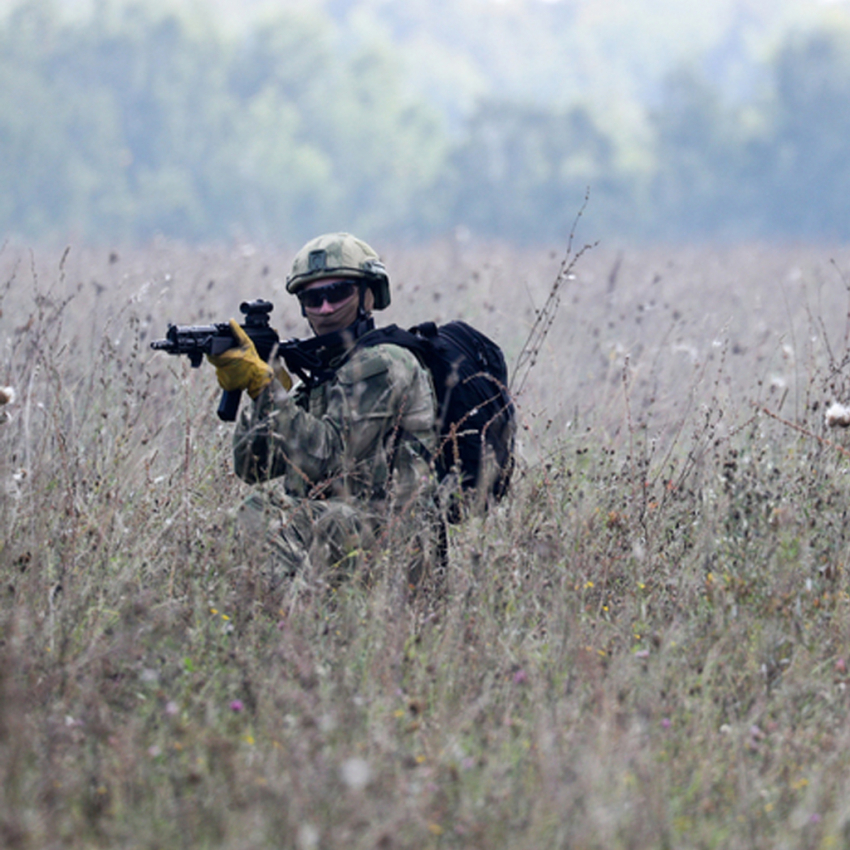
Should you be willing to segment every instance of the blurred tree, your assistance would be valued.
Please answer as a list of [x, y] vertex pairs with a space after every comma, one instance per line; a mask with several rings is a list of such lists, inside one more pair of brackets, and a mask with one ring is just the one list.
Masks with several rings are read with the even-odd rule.
[[332, 20], [321, 13], [281, 12], [252, 26], [236, 46], [228, 71], [229, 84], [241, 102], [246, 102], [266, 89], [272, 88], [283, 98], [295, 104], [303, 105], [311, 101], [320, 101], [327, 90], [328, 74], [337, 66], [334, 44], [338, 37], [338, 27]]
[[256, 239], [271, 241], [298, 240], [321, 226], [327, 213], [339, 196], [339, 189], [331, 180], [333, 166], [328, 157], [319, 147], [299, 140], [303, 120], [296, 107], [284, 100], [272, 89], [265, 89], [254, 95], [240, 110], [241, 119], [238, 127], [239, 149], [234, 156], [236, 170], [233, 176], [235, 203], [232, 215], [240, 230]]
[[253, 204], [274, 217], [277, 229], [303, 234], [308, 230], [343, 228], [397, 234], [421, 218], [416, 200], [431, 186], [443, 164], [445, 141], [435, 113], [404, 90], [400, 65], [388, 50], [371, 46], [341, 45], [339, 32], [330, 17], [284, 14], [264, 23], [240, 49], [232, 65], [231, 86], [248, 105], [248, 114], [276, 126], [276, 133], [259, 133], [250, 148], [248, 171], [273, 177], [253, 193]]
[[201, 22], [170, 12], [154, 12], [144, 6], [103, 6], [99, 15], [64, 23], [47, 0], [31, 0], [0, 26], [0, 137], [4, 154], [0, 170], [7, 192], [0, 204], [0, 227], [29, 236], [68, 229], [86, 237], [147, 239], [157, 232], [188, 239], [208, 239], [248, 233], [255, 238], [299, 240], [320, 229], [347, 228], [400, 235], [426, 218], [422, 201], [443, 165], [447, 142], [435, 113], [405, 89], [401, 66], [389, 50], [362, 44], [341, 44], [335, 23], [319, 12], [284, 12], [249, 31], [242, 42], [230, 46]]
[[454, 151], [450, 181], [455, 221], [483, 234], [535, 241], [561, 240], [566, 237], [587, 190], [591, 189], [594, 219], [611, 224], [626, 217], [629, 204], [626, 185], [615, 164], [615, 152], [608, 136], [601, 131], [587, 108], [578, 107], [565, 111], [553, 111], [517, 104], [491, 101], [482, 104], [471, 120], [465, 139]]
[[123, 180], [121, 134], [108, 98], [98, 91], [83, 93], [65, 76], [53, 73], [50, 61], [64, 35], [56, 22], [55, 9], [50, 2], [36, 2], [15, 10], [0, 30], [0, 215], [0, 226], [5, 232], [32, 238], [55, 236], [64, 230], [80, 236], [92, 232], [103, 218], [120, 215], [130, 199]]
[[742, 220], [746, 215], [750, 195], [747, 185], [746, 139], [743, 125], [735, 111], [722, 102], [716, 89], [709, 85], [695, 70], [688, 68], [673, 73], [667, 77], [663, 89], [661, 106], [650, 115], [656, 134], [655, 146], [656, 168], [651, 195], [652, 210], [647, 220], [648, 230], [669, 239], [692, 238], [696, 236], [740, 238], [754, 234], [742, 232]]
[[[110, 101], [119, 129], [126, 184], [133, 199], [119, 228], [138, 238], [147, 238], [159, 230], [181, 238], [227, 235], [232, 188], [222, 176], [232, 173], [226, 158], [229, 143], [234, 141], [233, 103], [226, 90], [225, 57], [222, 45], [209, 30], [191, 31], [186, 21], [171, 13], [159, 15], [139, 6], [122, 6], [66, 28], [49, 61], [50, 74], [74, 82], [82, 110], [92, 93]], [[103, 222], [107, 230], [118, 223]]]
[[802, 239], [847, 238], [850, 234], [850, 169], [846, 153], [850, 127], [850, 41], [836, 32], [815, 32], [788, 39], [777, 52], [767, 93], [747, 104], [724, 104], [718, 92], [693, 70], [681, 70], [667, 77], [661, 106], [651, 114], [655, 131], [656, 175], [653, 183], [651, 224], [646, 234], [671, 239], [696, 238], [744, 239], [786, 237]]
[[[535, 241], [563, 240], [589, 186], [594, 230], [626, 236], [740, 238], [774, 235], [848, 237], [850, 174], [844, 151], [850, 125], [850, 45], [836, 29], [792, 37], [776, 53], [767, 93], [752, 93], [761, 77], [739, 61], [751, 42], [729, 38], [704, 63], [706, 73], [682, 69], [667, 77], [653, 111], [634, 98], [647, 84], [613, 87], [624, 66], [600, 53], [598, 39], [618, 39], [623, 23], [605, 24], [591, 0], [564, 3], [461, 1], [330, 0], [285, 4], [245, 23], [230, 41], [204, 13], [112, 0], [96, 0], [94, 13], [64, 20], [52, 0], [22, 0], [0, 25], [0, 229], [30, 238], [65, 233], [93, 239], [147, 239], [156, 232], [196, 240], [243, 236], [296, 242], [322, 229], [351, 228], [374, 238], [415, 236], [465, 225], [484, 235]], [[717, 82], [728, 67], [742, 68], [734, 102]], [[750, 31], [764, 17], [748, 0]], [[597, 42], [584, 44], [579, 34], [596, 31]], [[679, 4], [664, 0], [671, 19]]]
[[850, 158], [847, 153], [850, 136], [850, 37], [842, 31], [820, 31], [790, 38], [783, 46], [775, 59], [775, 107], [771, 178], [764, 194], [771, 211], [770, 224], [780, 231], [807, 238], [824, 237], [845, 239], [850, 237]]
[[333, 160], [322, 139], [324, 126], [337, 107], [340, 60], [333, 49], [338, 32], [335, 22], [320, 13], [280, 12], [251, 28], [236, 47], [228, 67], [228, 84], [239, 104], [237, 172], [239, 179], [239, 216], [246, 231], [267, 239], [297, 239], [322, 227], [324, 220], [343, 203], [343, 186], [333, 181]]
[[335, 179], [345, 190], [347, 212], [366, 232], [377, 230], [388, 234], [403, 235], [407, 229], [421, 224], [426, 214], [422, 200], [431, 190], [445, 164], [447, 142], [436, 112], [404, 91], [399, 64], [389, 52], [383, 49], [368, 47], [358, 51], [348, 59], [343, 69], [340, 97], [331, 121], [319, 126], [318, 134], [333, 159]]

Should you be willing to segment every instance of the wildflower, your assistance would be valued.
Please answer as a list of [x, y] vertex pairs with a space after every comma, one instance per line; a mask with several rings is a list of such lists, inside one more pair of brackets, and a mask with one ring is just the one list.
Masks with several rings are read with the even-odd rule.
[[176, 702], [170, 699], [165, 705], [164, 712], [167, 716], [172, 717], [178, 714], [179, 708]]
[[513, 678], [513, 682], [517, 685], [522, 684], [526, 682], [528, 677], [526, 671], [523, 669], [519, 669], [514, 673]]
[[340, 777], [346, 786], [354, 790], [360, 790], [366, 787], [371, 779], [371, 769], [368, 763], [364, 759], [355, 757], [347, 760], [340, 765]]
[[319, 830], [313, 824], [305, 823], [299, 827], [298, 834], [298, 847], [302, 850], [314, 850], [319, 847], [320, 837]]
[[662, 719], [661, 724], [662, 728], [666, 730], [670, 728], [671, 726], [671, 719], [666, 717]]
[[844, 405], [834, 401], [827, 410], [825, 416], [825, 420], [828, 427], [846, 427], [850, 426], [850, 406]]
[[244, 704], [240, 699], [236, 699], [231, 701], [229, 706], [231, 711], [238, 713], [244, 711]]

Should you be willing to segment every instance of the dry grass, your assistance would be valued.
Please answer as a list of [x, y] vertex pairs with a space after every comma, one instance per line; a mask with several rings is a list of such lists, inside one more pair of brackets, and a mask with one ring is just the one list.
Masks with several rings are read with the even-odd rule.
[[[2, 606], [0, 610], [0, 845], [11, 848], [94, 847], [497, 847], [678, 848], [841, 847], [850, 843], [848, 664], [850, 657], [847, 441], [821, 424], [826, 403], [848, 399], [847, 252], [763, 248], [591, 251], [582, 258], [521, 398], [523, 470], [508, 501], [486, 519], [451, 529], [450, 598], [438, 612], [398, 606], [392, 553], [381, 554], [375, 588], [346, 585], [333, 594], [267, 594], [261, 567], [233, 534], [229, 511], [246, 492], [229, 470], [229, 429], [216, 421], [213, 373], [148, 351], [167, 323], [234, 316], [240, 300], [262, 296], [274, 301], [281, 335], [303, 334], [303, 325], [282, 289], [289, 253], [162, 246], [121, 255], [0, 253], [4, 358], [0, 384], [16, 389], [0, 431]], [[443, 245], [385, 251], [397, 295], [387, 320], [468, 318], [500, 341], [513, 361], [560, 265], [559, 252], [514, 252], [505, 246]]]

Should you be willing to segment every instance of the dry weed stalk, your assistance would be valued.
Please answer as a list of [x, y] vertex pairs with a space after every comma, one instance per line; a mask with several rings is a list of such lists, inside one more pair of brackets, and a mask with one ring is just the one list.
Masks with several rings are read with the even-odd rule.
[[761, 412], [786, 427], [812, 439], [820, 444], [837, 452], [850, 459], [850, 451], [830, 440], [817, 434], [805, 427], [791, 421], [783, 417], [766, 407], [758, 404], [756, 408]]
[[527, 338], [518, 355], [509, 384], [509, 390], [514, 397], [520, 396], [524, 389], [530, 373], [536, 363], [541, 350], [554, 322], [561, 299], [561, 290], [567, 282], [574, 279], [574, 270], [581, 257], [599, 242], [587, 243], [573, 255], [573, 244], [578, 224], [589, 202], [589, 190], [576, 216], [569, 234], [566, 252], [543, 307], [536, 311], [536, 317]]

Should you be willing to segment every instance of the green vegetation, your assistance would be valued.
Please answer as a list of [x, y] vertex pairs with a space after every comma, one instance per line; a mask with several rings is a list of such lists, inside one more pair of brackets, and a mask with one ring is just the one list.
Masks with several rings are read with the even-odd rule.
[[[227, 317], [244, 297], [271, 297], [281, 334], [303, 333], [297, 311], [282, 292], [287, 257], [260, 251], [190, 250], [161, 242], [146, 252], [71, 251], [66, 257], [1, 251], [3, 381], [16, 391], [0, 426], [0, 843], [8, 848], [177, 847], [479, 847], [696, 848], [841, 847], [850, 835], [848, 717], [850, 644], [847, 439], [822, 425], [824, 404], [848, 394], [847, 254], [830, 263], [810, 252], [771, 250], [586, 252], [561, 293], [564, 305], [519, 398], [524, 464], [510, 499], [485, 519], [452, 528], [448, 601], [439, 607], [399, 598], [393, 552], [376, 555], [371, 589], [353, 582], [332, 592], [304, 584], [269, 593], [260, 563], [234, 529], [231, 510], [248, 491], [229, 471], [229, 429], [216, 421], [213, 371], [194, 371], [146, 348], [168, 321]], [[397, 286], [391, 321], [463, 315], [500, 340], [514, 357], [558, 270], [559, 256], [466, 245], [386, 251]]]
[[20, 240], [61, 243], [71, 236], [101, 243], [146, 243], [157, 234], [199, 242], [240, 238], [271, 244], [295, 244], [319, 232], [346, 228], [370, 237], [412, 241], [458, 229], [521, 243], [562, 243], [573, 214], [590, 186], [595, 234], [626, 240], [847, 239], [850, 166], [844, 155], [849, 111], [850, 16], [840, 7], [804, 15], [795, 0], [779, 3], [648, 4], [632, 0], [603, 15], [589, 2], [361, 2], [287, 3], [266, 14], [204, 16], [192, 3], [156, 6], [109, 1], [72, 15], [58, 0], [20, 0], [0, 21], [0, 232]]

